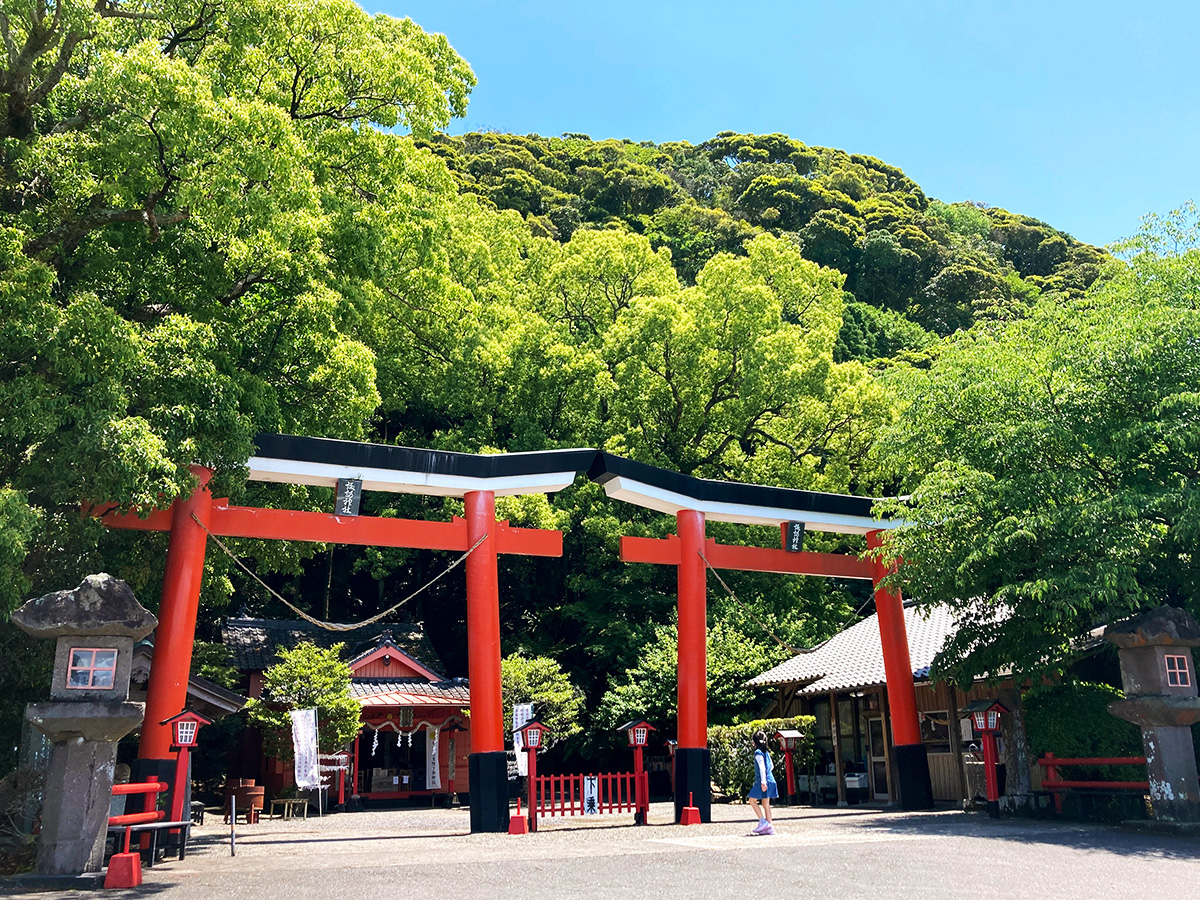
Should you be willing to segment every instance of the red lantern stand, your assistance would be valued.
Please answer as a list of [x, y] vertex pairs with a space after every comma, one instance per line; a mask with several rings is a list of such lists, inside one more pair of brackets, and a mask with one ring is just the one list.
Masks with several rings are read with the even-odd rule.
[[173, 743], [170, 749], [176, 753], [176, 761], [174, 779], [171, 786], [169, 815], [170, 821], [180, 822], [190, 818], [190, 808], [185, 813], [184, 806], [185, 800], [190, 797], [189, 781], [190, 763], [190, 752], [195, 749], [199, 728], [212, 724], [212, 720], [190, 709], [184, 709], [182, 712], [161, 722], [162, 726], [170, 725]]
[[967, 704], [962, 711], [968, 714], [975, 730], [979, 732], [982, 739], [984, 755], [986, 793], [988, 815], [994, 819], [999, 815], [999, 796], [997, 770], [998, 760], [997, 734], [1000, 730], [1000, 714], [1010, 710], [998, 701], [982, 700]]
[[640, 825], [647, 824], [649, 803], [648, 792], [648, 780], [645, 775], [643, 761], [643, 751], [648, 741], [649, 732], [657, 730], [644, 719], [636, 719], [621, 726], [616, 730], [626, 732], [629, 740], [629, 745], [634, 751], [635, 799], [635, 824]]
[[[537, 832], [536, 779], [536, 752], [544, 746], [543, 735], [550, 730], [536, 718], [528, 722], [514, 732], [523, 735], [523, 744], [528, 755], [527, 796], [528, 809], [527, 814], [528, 831]], [[510, 822], [510, 833], [514, 833], [512, 829]]]
[[776, 736], [783, 748], [785, 756], [785, 765], [787, 784], [787, 792], [789, 804], [796, 791], [794, 764], [793, 754], [803, 737], [802, 731], [789, 729], [776, 731]]

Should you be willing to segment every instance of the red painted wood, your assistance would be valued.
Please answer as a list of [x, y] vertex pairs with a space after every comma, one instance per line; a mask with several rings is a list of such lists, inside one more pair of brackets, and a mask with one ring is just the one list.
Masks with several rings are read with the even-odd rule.
[[161, 722], [179, 713], [186, 705], [187, 689], [203, 571], [207, 537], [204, 527], [211, 521], [212, 499], [207, 487], [211, 471], [195, 465], [191, 471], [200, 481], [190, 498], [179, 498], [174, 504], [158, 624], [155, 636], [155, 666], [147, 691], [146, 708], [138, 754], [141, 759], [167, 759], [171, 756], [172, 729]]
[[713, 538], [705, 541], [705, 555], [713, 568], [868, 580], [873, 578], [871, 562], [848, 554], [830, 554], [805, 551], [799, 552], [790, 552], [780, 549], [719, 545]]
[[[894, 744], [900, 746], [921, 745], [921, 739], [910, 656], [900, 592], [879, 588], [879, 582], [894, 570], [876, 557], [871, 562], [875, 587], [876, 612], [880, 630], [885, 671], [888, 703], [890, 708]], [[882, 532], [877, 530], [866, 533], [868, 548], [874, 550], [882, 546]]]
[[983, 735], [986, 798], [988, 802], [993, 803], [997, 802], [999, 798], [998, 787], [998, 777], [996, 768], [998, 760], [998, 751], [995, 732], [988, 732]]
[[1146, 765], [1146, 758], [1142, 756], [1117, 757], [1109, 758], [1059, 758], [1047, 753], [1047, 756], [1037, 760], [1037, 764], [1046, 767], [1053, 767], [1069, 765]]
[[116, 816], [110, 816], [108, 820], [109, 826], [117, 826], [141, 824], [165, 820], [166, 816], [166, 810], [155, 810], [147, 812], [130, 813]]
[[1049, 790], [1074, 788], [1081, 789], [1108, 789], [1149, 790], [1149, 782], [1137, 782], [1133, 781], [1123, 782], [1119, 781], [1043, 780], [1042, 787]]
[[[425, 549], [465, 551], [468, 547], [466, 521], [456, 516], [450, 523], [365, 516], [345, 517], [315, 512], [230, 506], [227, 501], [215, 501], [209, 527], [213, 534], [224, 537], [241, 537]], [[501, 521], [495, 531], [497, 553], [504, 554], [553, 557], [562, 556], [562, 534], [558, 531], [518, 528]], [[124, 514], [110, 513], [100, 516], [106, 526], [120, 529], [149, 531], [170, 529], [172, 512], [153, 511], [145, 520], [132, 513]]]
[[[719, 544], [713, 539], [707, 539], [703, 545], [708, 562], [715, 569], [741, 570], [866, 580], [872, 579], [873, 573], [871, 562], [850, 554], [830, 554], [805, 551], [796, 553], [778, 549], [736, 546]], [[680, 565], [681, 545], [678, 537], [671, 535], [664, 539], [621, 537], [620, 557], [623, 562]]]
[[681, 557], [679, 538], [670, 534], [666, 539], [659, 539], [624, 536], [620, 538], [620, 559], [625, 562], [671, 565], [679, 565]]
[[[537, 776], [531, 767], [531, 814], [551, 817], [562, 816], [584, 815], [584, 778], [589, 777], [582, 774]], [[639, 776], [635, 773], [600, 773], [596, 776], [598, 781], [597, 808], [600, 814], [635, 811], [641, 808], [648, 809], [648, 774], [644, 772]], [[639, 798], [645, 798], [645, 807], [639, 807]]]
[[172, 508], [152, 511], [144, 518], [140, 518], [137, 513], [132, 512], [123, 514], [114, 512], [100, 513], [97, 517], [108, 527], [126, 530], [155, 531], [169, 531], [171, 527], [172, 515]]
[[214, 534], [224, 536], [429, 549], [465, 551], [469, 546], [465, 521], [439, 522], [364, 516], [342, 517], [324, 513], [234, 506], [215, 507], [211, 527]]
[[504, 554], [549, 557], [561, 557], [563, 553], [563, 538], [562, 531], [519, 528], [510, 526], [507, 522], [499, 522], [495, 536], [498, 554]]
[[146, 782], [144, 783], [132, 783], [114, 784], [111, 791], [112, 795], [125, 795], [162, 792], [168, 790], [169, 786], [165, 783], [159, 782]]
[[705, 521], [703, 513], [692, 510], [682, 510], [677, 513], [677, 532], [679, 536], [680, 558], [678, 569], [678, 661], [677, 674], [678, 708], [678, 747], [690, 749], [703, 749], [707, 747], [706, 638], [706, 569], [701, 553], [705, 544]]
[[465, 494], [466, 519], [468, 546], [472, 546], [481, 538], [485, 538], [466, 561], [466, 593], [472, 749], [476, 753], [503, 752], [505, 748], [501, 680], [501, 653], [496, 542], [493, 535], [496, 529], [494, 493], [487, 491], [475, 491]]

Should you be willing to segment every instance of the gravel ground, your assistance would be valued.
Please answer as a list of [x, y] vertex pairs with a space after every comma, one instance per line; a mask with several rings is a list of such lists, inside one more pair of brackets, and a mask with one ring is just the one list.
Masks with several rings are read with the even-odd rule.
[[186, 861], [170, 859], [144, 871], [143, 887], [107, 895], [188, 900], [235, 898], [318, 900], [400, 895], [443, 900], [508, 897], [543, 900], [577, 897], [640, 898], [648, 897], [727, 898], [733, 893], [790, 898], [885, 898], [895, 900], [1034, 898], [1142, 900], [1148, 895], [1200, 899], [1200, 840], [1129, 834], [1113, 828], [1006, 820], [953, 811], [913, 814], [875, 809], [779, 809], [775, 837], [749, 836], [753, 820], [746, 805], [713, 805], [713, 823], [685, 828], [670, 824], [671, 805], [654, 804], [647, 827], [633, 827], [631, 815], [543, 820], [536, 835], [470, 834], [467, 810], [385, 810], [238, 825], [236, 856], [230, 856], [228, 830], [217, 815], [195, 831]]

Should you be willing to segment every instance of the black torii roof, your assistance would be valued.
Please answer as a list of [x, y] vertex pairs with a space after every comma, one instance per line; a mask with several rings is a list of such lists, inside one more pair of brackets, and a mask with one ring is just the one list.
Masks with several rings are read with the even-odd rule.
[[472, 490], [487, 490], [499, 495], [555, 492], [567, 487], [579, 473], [604, 486], [609, 497], [670, 514], [682, 509], [697, 509], [710, 520], [757, 524], [775, 524], [798, 520], [813, 530], [858, 533], [897, 526], [900, 522], [876, 519], [872, 514], [873, 498], [698, 478], [586, 447], [521, 453], [475, 454], [288, 435], [261, 434], [256, 437], [256, 454], [248, 462], [251, 480], [334, 486], [339, 478], [360, 478], [363, 489], [458, 497]]

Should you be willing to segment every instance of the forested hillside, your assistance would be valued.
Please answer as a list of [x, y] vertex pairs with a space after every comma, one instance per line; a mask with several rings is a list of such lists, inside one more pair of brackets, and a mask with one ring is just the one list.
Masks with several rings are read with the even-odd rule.
[[[594, 446], [698, 476], [870, 495], [909, 492], [955, 452], [962, 435], [917, 398], [972, 396], [967, 375], [957, 394], [946, 371], [989, 379], [989, 338], [1055, 320], [1067, 334], [1081, 310], [1100, 335], [1115, 290], [1125, 319], [1139, 320], [1138, 298], [1154, 286], [1177, 328], [1186, 328], [1189, 276], [1132, 268], [1044, 223], [999, 208], [932, 200], [900, 170], [871, 157], [807, 145], [784, 135], [720, 135], [699, 145], [442, 132], [468, 102], [473, 72], [442, 37], [404, 20], [369, 15], [352, 1], [35, 0], [3, 15], [5, 61], [0, 65], [0, 610], [107, 570], [128, 580], [152, 608], [161, 584], [165, 537], [107, 531], [78, 512], [98, 501], [128, 509], [166, 505], [191, 489], [190, 464], [214, 469], [213, 491], [236, 502], [330, 510], [330, 492], [246, 483], [243, 465], [260, 430], [480, 452]], [[616, 561], [620, 534], [665, 535], [673, 520], [610, 502], [596, 485], [580, 483], [555, 496], [502, 500], [499, 513], [515, 523], [565, 531], [562, 560], [505, 560], [500, 578], [505, 651], [556, 658], [589, 696], [589, 733], [615, 723], [627, 706], [648, 705], [632, 683], [664, 683], [674, 603], [673, 573]], [[871, 607], [862, 585], [744, 574], [728, 578], [737, 602], [716, 587], [710, 592], [713, 722], [754, 712], [760, 701], [739, 685], [792, 648], [816, 642]], [[276, 590], [319, 617], [350, 623], [383, 610], [440, 572], [448, 560], [436, 553], [232, 540], [231, 547]], [[201, 636], [238, 611], [263, 618], [293, 615], [210, 547], [201, 613]], [[461, 572], [416, 597], [399, 615], [424, 622], [452, 675], [466, 674]], [[43, 689], [45, 650], [0, 623], [11, 734], [21, 703]], [[441, 519], [462, 511], [460, 502], [368, 493], [364, 513]], [[1001, 343], [1014, 384], [1040, 384], [1019, 344]], [[727, 542], [778, 542], [778, 531], [713, 525], [709, 533]], [[1131, 251], [1143, 262], [1188, 252], [1192, 233]], [[1150, 394], [1129, 406], [1130, 421], [1187, 408]], [[1092, 609], [1074, 594], [1053, 635], [1079, 628]], [[811, 534], [809, 547], [858, 551], [855, 538]], [[938, 590], [990, 591], [989, 581], [956, 586], [926, 578], [931, 597]], [[1076, 420], [1046, 411], [1047, 429], [1072, 430]], [[942, 551], [914, 546], [914, 573]], [[1129, 358], [1155, 360], [1156, 336]], [[1016, 393], [1012, 415], [1035, 408]], [[1006, 436], [979, 432], [989, 448]]]
[[931, 199], [899, 169], [873, 157], [807, 145], [784, 134], [744, 135], [724, 132], [698, 145], [681, 142], [658, 145], [612, 140], [593, 142], [582, 134], [557, 137], [475, 134], [452, 138], [440, 134], [430, 145], [453, 170], [461, 190], [522, 214], [533, 232], [567, 242], [579, 228], [620, 229], [646, 236], [654, 249], [666, 247], [681, 281], [690, 285], [708, 260], [718, 252], [740, 253], [747, 238], [765, 231], [795, 242], [807, 259], [843, 273], [850, 300], [836, 350], [838, 358], [869, 360], [928, 345], [929, 337], [891, 314], [898, 313], [925, 331], [944, 336], [979, 319], [1011, 316], [1044, 291], [1076, 298], [1098, 278], [1106, 254], [1034, 219], [966, 201], [951, 204]]

